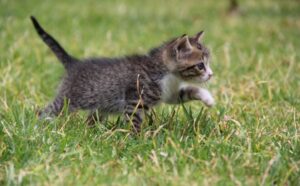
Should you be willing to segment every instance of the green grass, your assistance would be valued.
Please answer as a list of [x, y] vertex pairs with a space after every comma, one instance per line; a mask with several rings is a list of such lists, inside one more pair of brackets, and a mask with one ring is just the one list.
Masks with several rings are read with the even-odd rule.
[[[0, 0], [0, 177], [0, 185], [160, 185], [299, 185], [300, 181], [300, 49], [300, 2], [295, 0], [270, 0], [240, 1], [242, 15], [230, 16], [226, 15], [227, 1], [178, 1], [165, 1], [155, 0], [149, 1], [129, 0], [120, 2], [112, 1], [73, 0], [61, 1], [22, 1]], [[94, 128], [88, 128], [84, 123], [86, 114], [81, 112], [63, 116], [49, 122], [36, 121], [35, 109], [42, 107], [55, 96], [55, 90], [63, 73], [63, 67], [36, 34], [29, 19], [30, 14], [35, 15], [44, 27], [72, 54], [79, 57], [98, 56], [118, 56], [137, 52], [142, 53], [168, 39], [185, 33], [194, 34], [201, 30], [205, 30], [205, 43], [212, 51], [212, 66], [215, 76], [208, 86], [215, 96], [218, 105], [211, 109], [204, 108], [200, 102], [189, 103], [184, 106], [174, 106], [162, 105], [154, 109], [143, 125], [143, 130], [140, 136], [129, 135], [129, 126], [114, 116]]]

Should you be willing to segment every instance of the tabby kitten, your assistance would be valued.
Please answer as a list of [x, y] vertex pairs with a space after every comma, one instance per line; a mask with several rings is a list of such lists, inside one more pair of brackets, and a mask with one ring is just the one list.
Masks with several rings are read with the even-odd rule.
[[80, 60], [68, 54], [53, 37], [48, 34], [39, 24], [35, 18], [31, 15], [31, 19], [36, 30], [39, 35], [65, 67], [66, 73], [59, 87], [58, 92], [54, 100], [39, 113], [39, 117], [58, 116], [62, 110], [66, 100], [68, 103], [68, 111], [73, 112], [80, 109], [89, 110], [90, 114], [88, 118], [88, 123], [92, 123], [96, 121], [98, 116], [114, 113], [123, 113], [126, 120], [132, 124], [135, 131], [139, 132], [145, 111], [161, 102], [176, 104], [193, 100], [201, 100], [206, 105], [211, 107], [214, 103], [214, 99], [208, 90], [195, 86], [210, 79], [213, 74], [209, 64], [209, 50], [199, 41], [204, 32], [202, 31], [192, 37], [185, 35], [171, 40], [152, 50], [146, 55], [133, 55], [120, 58], [92, 58]]

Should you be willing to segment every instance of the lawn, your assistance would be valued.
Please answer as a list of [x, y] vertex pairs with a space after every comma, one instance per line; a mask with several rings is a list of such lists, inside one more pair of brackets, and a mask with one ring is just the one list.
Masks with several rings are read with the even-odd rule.
[[[0, 185], [300, 185], [300, 20], [300, 2], [295, 0], [267, 0], [239, 1], [239, 12], [228, 14], [228, 2], [216, 0], [199, 1], [195, 0], [183, 1], [176, 0], [168, 1], [154, 0], [148, 1], [130, 0], [124, 1], [60, 0], [46, 1], [31, 0], [25, 1], [0, 0]], [[36, 34], [29, 19], [29, 15], [35, 15], [40, 22], [66, 49], [70, 53], [78, 57], [101, 56], [119, 56], [135, 53], [143, 53], [169, 39], [186, 33], [191, 35], [205, 29], [204, 43], [211, 49], [214, 78], [206, 86], [212, 91], [217, 103], [215, 107], [209, 109], [199, 102], [193, 102], [183, 105], [172, 106], [163, 104], [153, 109], [145, 121], [140, 136], [130, 135], [130, 127], [117, 116], [110, 117], [93, 128], [89, 128], [85, 123], [86, 113], [80, 112], [62, 116], [51, 121], [38, 121], [35, 111], [48, 103], [53, 97], [64, 71], [63, 67]]]

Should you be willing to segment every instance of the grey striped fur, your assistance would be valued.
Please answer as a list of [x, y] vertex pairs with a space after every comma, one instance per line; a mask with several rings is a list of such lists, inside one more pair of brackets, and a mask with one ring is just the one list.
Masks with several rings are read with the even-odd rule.
[[[42, 118], [48, 116], [57, 116], [61, 113], [65, 103], [68, 103], [68, 111], [73, 112], [80, 109], [91, 111], [87, 121], [90, 125], [105, 115], [115, 113], [123, 113], [127, 121], [133, 124], [133, 127], [136, 132], [140, 131], [144, 115], [150, 108], [162, 102], [171, 103], [175, 104], [192, 100], [202, 100], [206, 105], [210, 106], [215, 102], [207, 90], [209, 99], [205, 101], [205, 95], [201, 93], [203, 89], [196, 86], [188, 85], [189, 82], [195, 83], [201, 83], [208, 80], [213, 73], [209, 67], [209, 54], [207, 49], [199, 42], [202, 32], [193, 37], [189, 37], [185, 35], [171, 40], [151, 50], [148, 54], [142, 55], [133, 55], [120, 58], [93, 58], [80, 60], [71, 56], [61, 47], [59, 43], [42, 28], [34, 17], [31, 17], [32, 21], [37, 32], [42, 39], [54, 53], [64, 66], [67, 71], [59, 87], [58, 92], [53, 101], [40, 112], [39, 116]], [[203, 62], [202, 66], [198, 65]], [[201, 69], [203, 65], [205, 69]]]

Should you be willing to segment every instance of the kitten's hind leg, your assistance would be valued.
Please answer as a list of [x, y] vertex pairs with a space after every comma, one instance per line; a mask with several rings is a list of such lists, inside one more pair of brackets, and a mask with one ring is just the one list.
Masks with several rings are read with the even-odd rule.
[[62, 97], [59, 96], [55, 98], [53, 102], [49, 103], [44, 109], [38, 112], [39, 119], [50, 119], [57, 116], [63, 111], [65, 103], [66, 103], [67, 107], [68, 106], [66, 111], [68, 112], [72, 112], [76, 110], [74, 106], [71, 104], [69, 104], [69, 101], [65, 101], [66, 99]]
[[51, 118], [59, 115], [63, 108], [64, 104], [64, 100], [60, 97], [56, 97], [53, 102], [49, 103], [46, 107], [38, 112], [39, 119], [51, 119]]

